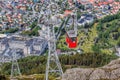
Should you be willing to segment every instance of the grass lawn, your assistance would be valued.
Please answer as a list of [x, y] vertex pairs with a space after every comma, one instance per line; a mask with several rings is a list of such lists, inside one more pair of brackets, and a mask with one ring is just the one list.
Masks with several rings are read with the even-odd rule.
[[[93, 52], [92, 47], [94, 44], [94, 40], [97, 36], [97, 30], [96, 29], [97, 23], [95, 23], [88, 33], [88, 35], [86, 35], [82, 33], [79, 33], [81, 34], [77, 37], [87, 37], [83, 39], [85, 40], [83, 40], [84, 42], [82, 46], [80, 44], [79, 47], [86, 53]], [[79, 40], [80, 42], [80, 39]]]

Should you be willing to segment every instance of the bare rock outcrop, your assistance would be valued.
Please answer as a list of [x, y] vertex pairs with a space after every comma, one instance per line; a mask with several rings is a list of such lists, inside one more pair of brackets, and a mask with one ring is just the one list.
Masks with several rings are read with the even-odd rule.
[[102, 67], [98, 68], [75, 68], [69, 69], [63, 74], [62, 79], [63, 80], [120, 80], [120, 59], [116, 59], [118, 60], [114, 60], [112, 61], [108, 64]]

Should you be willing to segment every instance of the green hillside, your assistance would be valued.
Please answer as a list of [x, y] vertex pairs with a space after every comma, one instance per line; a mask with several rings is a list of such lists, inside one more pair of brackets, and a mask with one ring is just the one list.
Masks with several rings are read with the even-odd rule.
[[[120, 46], [120, 35], [119, 37], [120, 33], [120, 13], [117, 14], [113, 15], [111, 15], [107, 16], [102, 19], [98, 20], [95, 21], [94, 24], [91, 25], [87, 25], [88, 28], [78, 26], [78, 47], [76, 49], [72, 49], [75, 50], [80, 49], [84, 52], [82, 53], [90, 53], [94, 52], [101, 53], [111, 54], [115, 52], [115, 46]], [[61, 36], [59, 42], [58, 40], [57, 48], [62, 50], [65, 51], [69, 51], [69, 49], [67, 49], [67, 46], [65, 40], [65, 34]]]

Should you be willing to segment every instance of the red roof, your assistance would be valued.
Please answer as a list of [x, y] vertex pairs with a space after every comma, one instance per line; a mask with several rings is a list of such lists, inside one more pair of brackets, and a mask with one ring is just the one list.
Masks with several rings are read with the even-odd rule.
[[65, 16], [67, 16], [71, 14], [72, 12], [72, 10], [65, 10], [64, 15]]
[[72, 0], [68, 0], [69, 5], [72, 5], [73, 3], [73, 1]]

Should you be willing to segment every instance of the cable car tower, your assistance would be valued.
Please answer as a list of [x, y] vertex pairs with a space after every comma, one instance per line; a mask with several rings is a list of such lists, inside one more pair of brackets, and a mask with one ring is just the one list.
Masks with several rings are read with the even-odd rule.
[[16, 55], [16, 51], [17, 53], [16, 49], [12, 49], [11, 53], [12, 51], [12, 62], [11, 73], [11, 77], [10, 75], [11, 80], [15, 80], [16, 75], [17, 76], [21, 76], [21, 74], [17, 60]]
[[[49, 75], [52, 75], [58, 77], [58, 76], [62, 76], [63, 73], [61, 65], [59, 61], [59, 60], [56, 49], [56, 39], [55, 35], [54, 28], [57, 23], [57, 19], [56, 15], [58, 12], [58, 5], [56, 3], [57, 0], [44, 0], [43, 3], [44, 9], [42, 6], [39, 10], [41, 11], [39, 11], [40, 13], [38, 17], [38, 24], [42, 24], [41, 25], [46, 28], [45, 29], [46, 31], [44, 32], [48, 34], [43, 36], [46, 40], [47, 38], [48, 44], [48, 54], [47, 63], [46, 67], [45, 80], [49, 80]], [[34, 7], [33, 9], [35, 9]], [[41, 20], [43, 21], [40, 21]]]
[[54, 25], [56, 24], [56, 20], [55, 19], [57, 18], [53, 17], [57, 14], [58, 10], [58, 5], [54, 2], [56, 1], [49, 0], [49, 2], [47, 14], [47, 18], [45, 24], [46, 28], [47, 26], [47, 30], [48, 34], [47, 32], [48, 47], [48, 51], [49, 49], [48, 54], [47, 63], [46, 67], [46, 71], [45, 80], [49, 80], [49, 74], [51, 75], [58, 76], [56, 77], [61, 76], [62, 76], [63, 73], [61, 65], [57, 54], [56, 47], [56, 41], [55, 34], [54, 30], [55, 32], [54, 28], [55, 26]]

